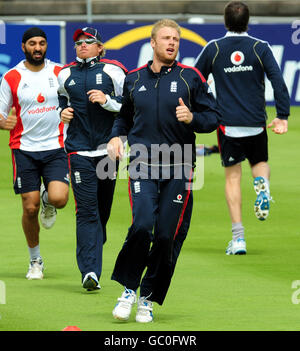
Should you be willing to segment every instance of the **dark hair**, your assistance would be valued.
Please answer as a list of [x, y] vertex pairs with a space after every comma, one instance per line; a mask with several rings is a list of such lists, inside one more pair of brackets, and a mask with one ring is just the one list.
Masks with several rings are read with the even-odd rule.
[[239, 33], [244, 32], [248, 30], [249, 14], [249, 10], [248, 6], [244, 3], [239, 1], [231, 1], [225, 6], [224, 15], [225, 27], [230, 31]]

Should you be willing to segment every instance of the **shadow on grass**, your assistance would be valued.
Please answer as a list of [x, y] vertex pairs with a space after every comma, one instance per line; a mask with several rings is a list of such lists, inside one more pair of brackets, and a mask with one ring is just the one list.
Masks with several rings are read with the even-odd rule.
[[[213, 255], [222, 256], [222, 255], [226, 256], [225, 251], [227, 244], [226, 242], [222, 247], [221, 245], [217, 247], [216, 246], [212, 247], [183, 247], [183, 250], [186, 254], [187, 252], [192, 253], [202, 254]], [[265, 251], [257, 249], [253, 249], [249, 248], [251, 249], [247, 249], [247, 254], [245, 255], [235, 255], [238, 256], [257, 256], [262, 255], [266, 252]], [[232, 256], [236, 256], [234, 255], [229, 255]]]

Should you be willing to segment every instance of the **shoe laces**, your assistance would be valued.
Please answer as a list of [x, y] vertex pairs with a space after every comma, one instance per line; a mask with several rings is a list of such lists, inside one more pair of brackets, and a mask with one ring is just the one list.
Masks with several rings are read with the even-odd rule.
[[41, 258], [39, 258], [37, 259], [31, 260], [29, 265], [29, 269], [32, 273], [36, 271], [43, 271], [44, 267], [43, 266], [43, 262]]
[[128, 305], [128, 307], [132, 305], [132, 304], [136, 302], [136, 295], [134, 291], [130, 289], [125, 289], [125, 290], [120, 298], [118, 298], [118, 301], [124, 303], [122, 304]]
[[30, 260], [30, 264], [37, 264], [41, 265], [43, 262], [42, 258], [41, 257], [37, 257], [39, 258], [33, 259]]
[[138, 308], [140, 312], [143, 311], [146, 313], [147, 312], [152, 312], [153, 308], [153, 302], [149, 300], [148, 301], [146, 297], [140, 297], [139, 300], [138, 304]]
[[232, 247], [233, 243], [233, 240], [230, 240], [228, 243], [228, 248]]
[[46, 218], [51, 217], [56, 214], [56, 208], [48, 203], [49, 204], [44, 204], [43, 209], [42, 207], [42, 211], [44, 215]]

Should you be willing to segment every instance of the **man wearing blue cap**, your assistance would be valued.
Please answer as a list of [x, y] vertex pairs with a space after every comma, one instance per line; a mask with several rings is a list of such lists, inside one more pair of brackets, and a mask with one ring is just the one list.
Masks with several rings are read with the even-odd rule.
[[120, 110], [123, 90], [123, 83], [127, 72], [126, 68], [116, 61], [104, 59], [105, 51], [100, 34], [96, 28], [84, 27], [86, 28], [76, 30], [73, 36], [77, 56], [76, 60], [63, 68], [58, 77], [60, 86], [58, 92], [61, 117], [62, 122], [67, 126], [66, 133], [65, 148], [68, 154], [71, 179], [76, 205], [77, 262], [82, 276], [83, 289], [91, 290], [100, 289], [99, 280], [102, 269], [102, 247], [106, 239], [106, 224], [109, 218], [113, 199], [117, 169], [117, 163], [112, 161], [107, 157], [106, 144], [109, 139], [115, 115]]

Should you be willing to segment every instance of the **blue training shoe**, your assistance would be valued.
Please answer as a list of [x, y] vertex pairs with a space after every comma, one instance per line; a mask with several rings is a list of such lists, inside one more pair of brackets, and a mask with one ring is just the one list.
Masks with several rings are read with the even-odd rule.
[[266, 219], [268, 217], [270, 208], [270, 202], [271, 198], [269, 193], [265, 179], [262, 177], [256, 177], [254, 180], [253, 185], [254, 183], [254, 189], [257, 195], [254, 206], [254, 211], [257, 218], [262, 221]]
[[228, 244], [227, 248], [226, 249], [226, 255], [244, 255], [247, 253], [246, 246], [246, 242], [244, 239], [240, 238], [236, 240], [231, 240]]

